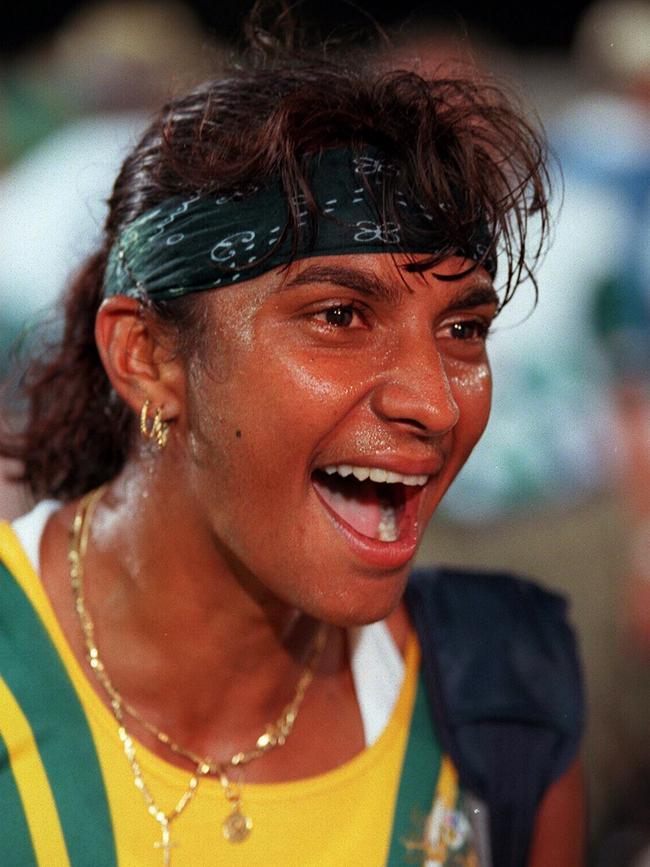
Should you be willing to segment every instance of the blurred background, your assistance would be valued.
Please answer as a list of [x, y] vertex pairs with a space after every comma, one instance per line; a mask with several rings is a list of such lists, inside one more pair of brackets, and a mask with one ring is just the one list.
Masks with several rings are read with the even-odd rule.
[[[380, 48], [386, 62], [425, 73], [456, 59], [479, 66], [504, 81], [543, 122], [563, 176], [554, 199], [554, 240], [539, 271], [540, 296], [535, 308], [533, 288], [524, 286], [499, 319], [489, 343], [496, 382], [491, 425], [432, 523], [419, 561], [507, 569], [528, 575], [568, 596], [582, 651], [590, 705], [585, 754], [591, 802], [591, 864], [597, 867], [650, 867], [650, 354], [650, 4], [636, 0], [601, 0], [558, 4], [399, 3], [363, 3], [363, 7], [391, 36], [392, 48]], [[163, 2], [21, 3], [2, 28], [0, 66], [0, 371], [5, 375], [18, 346], [48, 313], [70, 274], [92, 249], [105, 214], [105, 201], [121, 161], [156, 108], [170, 96], [211, 75], [232, 59], [247, 3]], [[340, 36], [369, 22], [352, 4], [330, 2], [305, 6], [324, 34]], [[0, 516], [12, 518], [30, 505], [26, 492], [4, 478], [0, 483]]]

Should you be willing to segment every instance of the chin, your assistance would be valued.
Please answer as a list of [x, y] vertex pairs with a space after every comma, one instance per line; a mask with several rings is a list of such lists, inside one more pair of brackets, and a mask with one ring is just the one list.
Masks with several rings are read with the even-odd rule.
[[408, 577], [408, 571], [401, 570], [398, 576], [366, 576], [362, 579], [351, 579], [346, 588], [338, 592], [325, 590], [316, 599], [302, 600], [301, 609], [315, 618], [336, 627], [346, 628], [362, 626], [385, 619], [397, 608], [402, 598]]

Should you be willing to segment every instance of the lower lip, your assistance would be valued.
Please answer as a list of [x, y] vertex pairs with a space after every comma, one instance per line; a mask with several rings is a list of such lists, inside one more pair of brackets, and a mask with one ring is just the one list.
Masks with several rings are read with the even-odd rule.
[[363, 561], [373, 566], [388, 570], [400, 568], [408, 564], [415, 555], [418, 545], [418, 524], [417, 517], [419, 504], [424, 488], [420, 488], [417, 493], [407, 498], [401, 520], [402, 528], [399, 539], [391, 542], [377, 540], [359, 533], [339, 516], [320, 495], [316, 488], [311, 486], [329, 518], [355, 554]]

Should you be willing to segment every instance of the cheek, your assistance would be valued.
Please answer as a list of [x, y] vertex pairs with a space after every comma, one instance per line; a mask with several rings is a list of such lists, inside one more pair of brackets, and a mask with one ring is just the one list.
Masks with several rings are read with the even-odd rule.
[[288, 396], [291, 397], [291, 393], [300, 394], [306, 400], [336, 400], [344, 389], [335, 379], [313, 361], [310, 365], [310, 359], [300, 359], [292, 360], [287, 357], [282, 365], [280, 376], [285, 383]]
[[263, 353], [258, 341], [255, 352], [239, 346], [235, 363], [230, 363], [228, 370], [212, 371], [193, 383], [190, 419], [189, 444], [194, 465], [200, 472], [217, 472], [224, 510], [239, 520], [248, 519], [257, 511], [266, 509], [281, 499], [288, 504], [295, 498], [303, 495], [314, 451], [336, 423], [341, 406], [347, 405], [350, 390], [349, 377], [343, 382], [331, 364], [325, 360], [288, 352], [278, 353], [275, 345]]
[[358, 365], [327, 353], [310, 352], [295, 348], [294, 351], [285, 351], [278, 360], [277, 378], [285, 383], [288, 395], [296, 395], [302, 400], [316, 404], [322, 401], [334, 405], [356, 393], [359, 387], [358, 382], [363, 377]]
[[295, 449], [295, 455], [308, 460], [312, 454], [337, 426], [340, 420], [362, 399], [364, 391], [359, 371], [351, 372], [350, 367], [330, 358], [298, 352], [285, 352], [268, 365], [264, 378], [273, 407], [273, 414], [269, 416], [271, 425], [267, 432], [270, 439], [281, 440], [287, 448]]
[[492, 380], [490, 366], [486, 360], [483, 364], [469, 366], [453, 371], [449, 378], [450, 387], [454, 398], [459, 408], [459, 427], [462, 431], [466, 446], [473, 448], [483, 432], [487, 423], [490, 412], [492, 392]]

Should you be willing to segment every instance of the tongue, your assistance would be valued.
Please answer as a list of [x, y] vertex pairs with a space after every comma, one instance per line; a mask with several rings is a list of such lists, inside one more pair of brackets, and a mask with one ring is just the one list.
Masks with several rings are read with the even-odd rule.
[[315, 487], [321, 497], [338, 516], [360, 534], [376, 539], [380, 537], [380, 524], [385, 513], [378, 495], [376, 484], [369, 482], [362, 483], [355, 480], [337, 478], [337, 482], [333, 483], [330, 479], [326, 480], [315, 475], [312, 480]]

